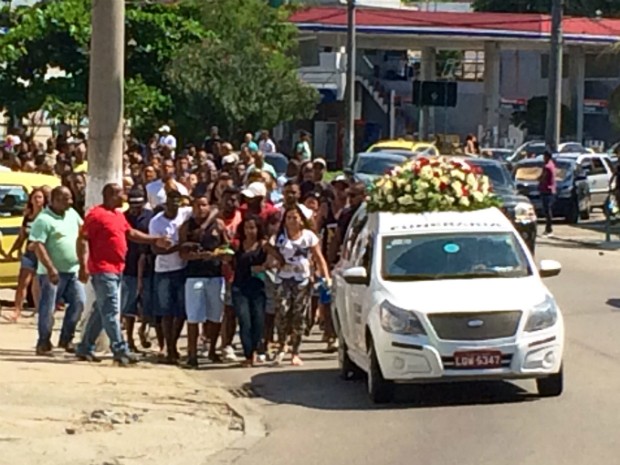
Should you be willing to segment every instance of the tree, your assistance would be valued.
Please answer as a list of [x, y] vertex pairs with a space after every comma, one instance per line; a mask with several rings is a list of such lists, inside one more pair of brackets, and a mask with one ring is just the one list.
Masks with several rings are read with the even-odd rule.
[[[90, 0], [55, 0], [17, 9], [2, 20], [10, 24], [7, 33], [0, 37], [0, 82], [0, 108], [5, 108], [16, 120], [42, 108], [46, 108], [57, 116], [69, 109], [73, 112], [87, 104], [90, 30]], [[206, 32], [196, 18], [198, 11], [194, 6], [150, 4], [128, 3], [126, 34], [127, 41], [126, 60], [126, 116], [140, 136], [148, 133], [157, 121], [168, 119], [172, 110], [171, 87], [165, 76], [165, 69], [177, 50], [183, 45], [199, 41]], [[51, 78], [50, 70], [56, 70]]]
[[[524, 126], [530, 135], [541, 135], [545, 134], [546, 126], [547, 100], [547, 96], [538, 96], [528, 100], [525, 112], [515, 112], [512, 116], [513, 123], [517, 126]], [[561, 133], [564, 137], [575, 133], [575, 121], [573, 113], [567, 105], [562, 105]]]
[[[476, 11], [506, 12], [527, 13], [550, 13], [551, 7], [551, 0], [474, 0], [473, 6]], [[604, 17], [620, 17], [620, 0], [572, 0], [565, 3], [565, 14], [575, 16], [587, 16], [592, 17], [597, 15], [597, 11], [601, 12]]]
[[211, 32], [197, 45], [186, 46], [179, 50], [168, 69], [167, 76], [180, 93], [176, 102], [177, 110], [183, 113], [182, 118], [185, 127], [194, 131], [202, 131], [207, 125], [220, 124], [233, 138], [246, 131], [272, 127], [279, 122], [311, 117], [318, 101], [318, 94], [315, 89], [303, 83], [298, 76], [298, 69], [296, 28], [287, 21], [288, 10], [281, 8], [273, 8], [263, 0], [204, 0], [196, 3], [201, 9], [201, 20], [204, 28]]

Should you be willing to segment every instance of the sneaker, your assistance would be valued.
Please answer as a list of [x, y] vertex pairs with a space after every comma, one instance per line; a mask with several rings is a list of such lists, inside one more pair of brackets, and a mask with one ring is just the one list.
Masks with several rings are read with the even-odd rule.
[[66, 353], [74, 354], [76, 349], [74, 343], [70, 341], [67, 342], [63, 341], [59, 341], [58, 346], [58, 348], [60, 348], [64, 349]]
[[188, 369], [194, 370], [199, 368], [198, 358], [196, 357], [191, 357], [193, 358], [188, 358], [186, 363], [183, 366], [183, 368]]
[[281, 365], [284, 360], [286, 354], [284, 351], [279, 351], [274, 359], [274, 364], [277, 365]]
[[257, 358], [258, 358], [259, 363], [266, 363], [267, 359], [267, 356], [264, 354], [259, 354]]
[[50, 343], [49, 345], [45, 345], [37, 346], [36, 349], [36, 355], [38, 356], [49, 357], [53, 357], [53, 351]]
[[79, 361], [83, 361], [93, 363], [100, 363], [102, 360], [98, 357], [91, 353], [85, 354], [80, 354], [76, 353], [76, 357]]
[[139, 363], [139, 359], [135, 354], [129, 353], [125, 353], [125, 354], [114, 356], [114, 364], [123, 367], [125, 367]]
[[237, 357], [232, 346], [228, 346], [223, 349], [223, 360], [226, 362], [234, 362], [238, 361]]

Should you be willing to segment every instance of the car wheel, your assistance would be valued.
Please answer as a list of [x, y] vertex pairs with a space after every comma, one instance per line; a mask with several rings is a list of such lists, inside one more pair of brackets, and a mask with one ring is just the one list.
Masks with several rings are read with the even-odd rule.
[[367, 376], [367, 384], [369, 397], [373, 403], [380, 404], [388, 403], [392, 401], [394, 396], [394, 383], [384, 379], [375, 351], [374, 344], [371, 339], [369, 343], [368, 355], [370, 364]]
[[559, 372], [550, 376], [543, 378], [536, 379], [537, 389], [540, 397], [556, 397], [561, 395], [563, 391], [563, 368], [561, 368]]
[[340, 377], [344, 380], [348, 381], [351, 380], [359, 379], [363, 376], [363, 371], [351, 360], [348, 354], [348, 348], [340, 330], [338, 333], [338, 361], [340, 373]]
[[579, 209], [578, 202], [575, 198], [569, 207], [567, 214], [565, 218], [567, 223], [570, 224], [577, 224], [579, 220], [579, 216], [580, 214]]

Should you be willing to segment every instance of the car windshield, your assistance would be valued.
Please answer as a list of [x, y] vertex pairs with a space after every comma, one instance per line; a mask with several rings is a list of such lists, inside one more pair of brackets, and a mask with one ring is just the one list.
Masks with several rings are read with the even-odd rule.
[[0, 185], [0, 217], [19, 216], [23, 215], [23, 214], [28, 202], [28, 193], [23, 186], [13, 185]]
[[401, 151], [406, 150], [402, 147], [380, 146], [378, 146], [371, 149], [370, 152], [386, 152], [397, 151]]
[[478, 166], [489, 179], [494, 190], [500, 192], [511, 191], [515, 189], [506, 169], [500, 165], [492, 163], [482, 163], [478, 164], [472, 161], [474, 165]]
[[[542, 173], [543, 166], [542, 162], [538, 164], [527, 164], [522, 166], [518, 166], [515, 171], [515, 180], [518, 182], [531, 182], [538, 181]], [[570, 165], [565, 163], [560, 163], [556, 162], [556, 180], [562, 182], [569, 176], [570, 170]]]
[[355, 170], [355, 174], [378, 175], [382, 175], [394, 167], [404, 162], [404, 158], [387, 157], [371, 156], [360, 156], [357, 162]]
[[532, 273], [522, 248], [512, 232], [499, 232], [497, 233], [465, 233], [428, 235], [388, 236], [383, 239], [383, 278], [387, 280], [402, 281], [413, 281], [488, 278], [517, 278], [530, 276]]

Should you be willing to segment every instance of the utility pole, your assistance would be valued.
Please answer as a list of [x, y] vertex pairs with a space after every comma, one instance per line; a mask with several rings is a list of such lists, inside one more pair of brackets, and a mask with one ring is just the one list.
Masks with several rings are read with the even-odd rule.
[[557, 151], [561, 136], [562, 85], [563, 71], [563, 42], [562, 25], [564, 6], [564, 0], [552, 0], [552, 8], [551, 43], [549, 59], [549, 81], [546, 124], [546, 142], [553, 152]]
[[356, 23], [355, 0], [347, 0], [347, 18], [348, 22], [347, 37], [347, 47], [346, 51], [347, 57], [347, 80], [345, 94], [346, 108], [345, 112], [346, 116], [346, 125], [345, 148], [344, 167], [349, 168], [353, 161], [355, 150], [355, 98], [356, 76]]
[[[124, 103], [125, 0], [92, 0], [92, 32], [90, 52], [90, 65], [88, 111], [89, 121], [88, 156], [88, 178], [86, 196], [86, 207], [101, 203], [103, 186], [111, 182], [122, 183]], [[98, 350], [108, 350], [109, 344], [104, 332], [97, 342]], [[87, 301], [94, 301], [92, 290], [87, 287]], [[91, 306], [87, 304], [86, 319]]]

